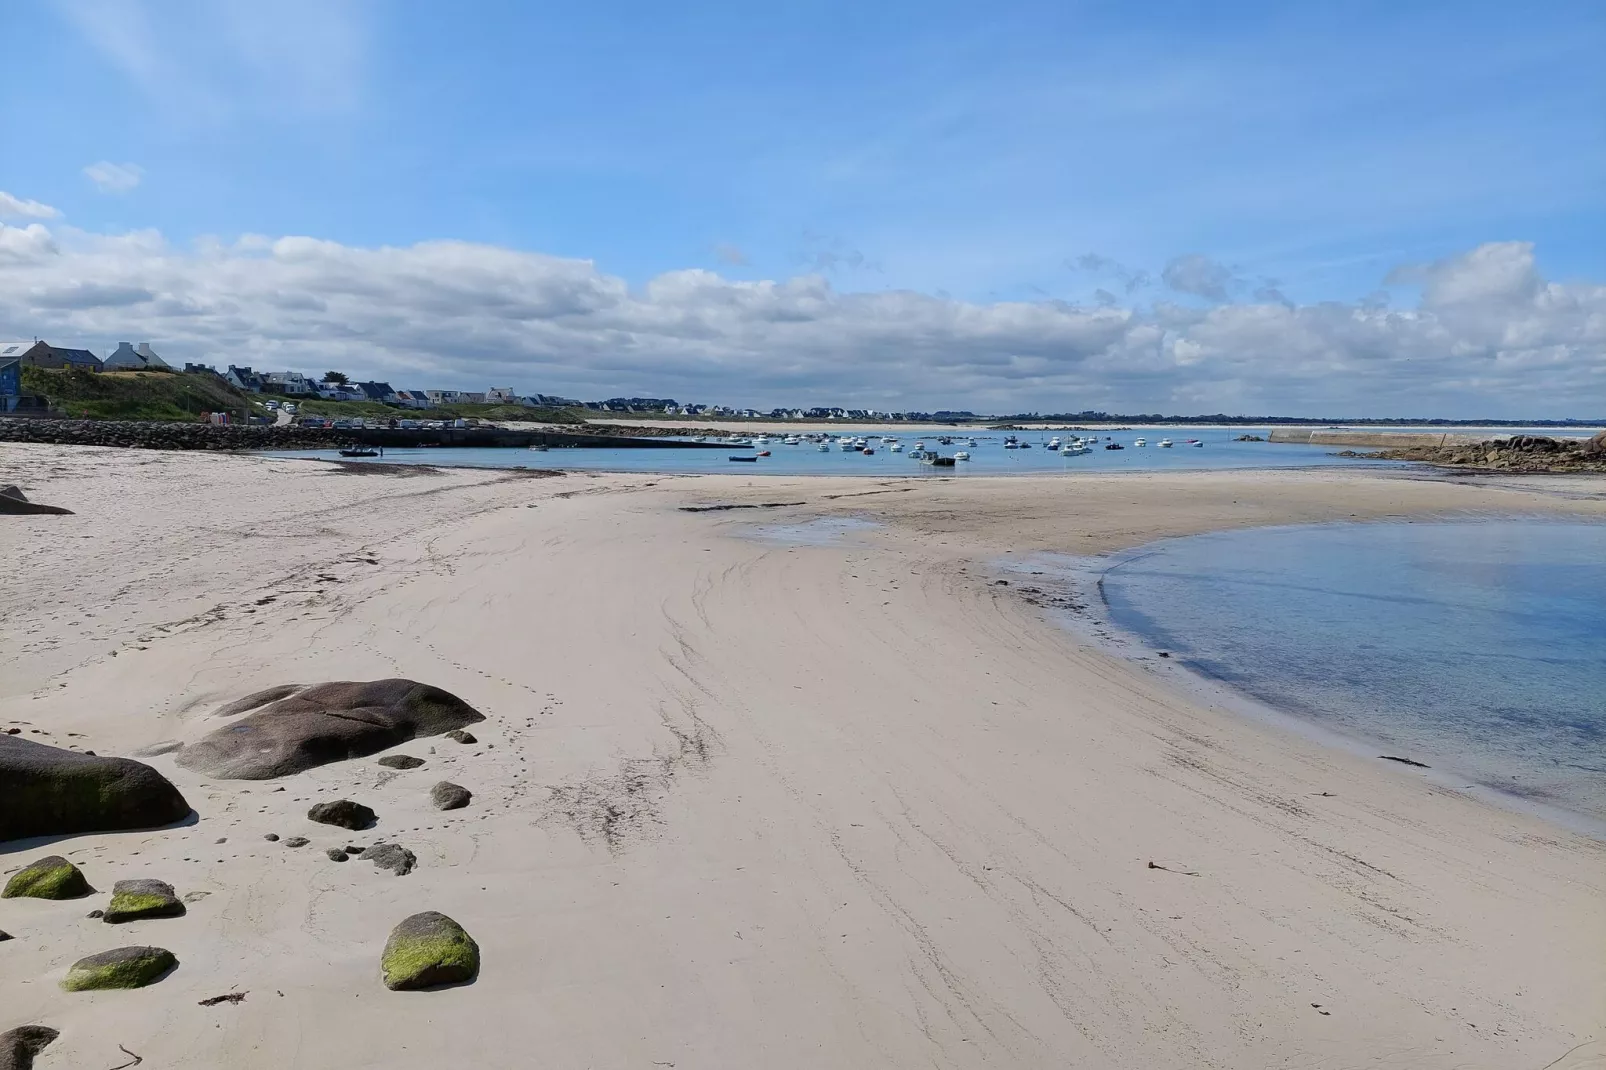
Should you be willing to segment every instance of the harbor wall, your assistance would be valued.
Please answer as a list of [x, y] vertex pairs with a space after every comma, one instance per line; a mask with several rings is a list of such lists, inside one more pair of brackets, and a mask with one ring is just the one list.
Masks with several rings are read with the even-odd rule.
[[1458, 433], [1383, 431], [1297, 428], [1277, 428], [1270, 431], [1268, 441], [1273, 442], [1392, 449], [1433, 448], [1474, 444], [1487, 440], [1487, 436]]

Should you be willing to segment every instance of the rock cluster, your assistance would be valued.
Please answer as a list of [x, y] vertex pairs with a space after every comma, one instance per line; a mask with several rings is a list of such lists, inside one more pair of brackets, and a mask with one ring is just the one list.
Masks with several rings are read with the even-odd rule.
[[1384, 459], [1417, 461], [1449, 466], [1524, 473], [1559, 472], [1606, 472], [1606, 431], [1586, 440], [1564, 439], [1534, 435], [1520, 435], [1474, 443], [1390, 450], [1368, 455]]
[[392, 679], [366, 682], [334, 682], [309, 686], [287, 685], [257, 693], [219, 710], [217, 716], [239, 718], [177, 751], [177, 764], [211, 776], [227, 779], [265, 779], [292, 774], [336, 761], [366, 756], [420, 736], [436, 735], [484, 720], [483, 716], [451, 693], [410, 680]]
[[294, 449], [327, 447], [346, 443], [352, 437], [349, 430], [287, 426], [238, 425], [223, 426], [201, 423], [27, 419], [0, 419], [0, 441], [181, 450], [219, 450]]

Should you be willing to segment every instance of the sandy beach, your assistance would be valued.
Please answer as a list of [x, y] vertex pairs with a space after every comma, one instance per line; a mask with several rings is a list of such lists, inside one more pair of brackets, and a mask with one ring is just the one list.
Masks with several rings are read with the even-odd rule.
[[[177, 828], [0, 845], [0, 871], [62, 852], [103, 892], [118, 878], [157, 877], [192, 895], [187, 916], [110, 926], [84, 916], [105, 900], [0, 900], [0, 1030], [35, 1021], [62, 1031], [38, 1067], [112, 1067], [138, 1052], [147, 1067], [993, 1067], [1572, 1070], [1606, 1063], [1606, 844], [1381, 762], [1217, 709], [1142, 663], [1080, 640], [994, 572], [1003, 554], [1108, 552], [1168, 536], [1265, 524], [1497, 513], [1606, 516], [1602, 480], [1418, 478], [1364, 469], [900, 480], [571, 474], [365, 466], [234, 456], [9, 445], [0, 452], [0, 479], [75, 515], [0, 517], [0, 721], [44, 742], [119, 755], [208, 732], [218, 706], [274, 684], [407, 677], [450, 690], [487, 716], [470, 747], [430, 737], [394, 748], [426, 764], [400, 773], [363, 758], [270, 782], [208, 780], [161, 756], [146, 759], [182, 789], [199, 820]], [[478, 981], [444, 991], [388, 992], [377, 959], [393, 924], [423, 909], [457, 918], [485, 951]], [[148, 989], [68, 994], [57, 983], [80, 956], [128, 943], [161, 944], [181, 965]], [[324, 857], [327, 846], [398, 841], [419, 857], [406, 877]], [[375, 808], [378, 828], [353, 834], [307, 821], [308, 805], [343, 796]], [[832, 539], [789, 539], [754, 531], [843, 516], [876, 521]], [[468, 809], [436, 812], [427, 789], [442, 778], [473, 789]], [[197, 1001], [237, 990], [244, 1002], [205, 1007]], [[296, 850], [263, 836], [310, 838]]]

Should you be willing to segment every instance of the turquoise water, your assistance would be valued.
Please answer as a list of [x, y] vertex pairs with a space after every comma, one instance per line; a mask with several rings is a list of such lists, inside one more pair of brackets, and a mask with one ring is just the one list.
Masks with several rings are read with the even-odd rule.
[[1403, 756], [1460, 774], [1473, 783], [1595, 818], [1606, 819], [1606, 524], [1536, 520], [1475, 521], [1333, 525], [1243, 530], [1165, 541], [1122, 556], [1103, 576], [1102, 589], [1112, 621], [1191, 667], [1267, 703], [1374, 746], [1377, 753]]
[[[698, 449], [554, 449], [537, 453], [526, 449], [440, 448], [386, 450], [382, 463], [677, 473], [729, 473], [745, 475], [851, 475], [884, 478], [899, 476], [962, 477], [969, 474], [1048, 474], [1081, 471], [1124, 471], [1296, 467], [1380, 463], [1337, 457], [1332, 446], [1233, 441], [1241, 433], [1267, 433], [1242, 429], [1141, 429], [1101, 432], [1127, 447], [1119, 451], [1101, 449], [1078, 457], [1063, 457], [1044, 448], [1051, 432], [1018, 433], [1033, 448], [1012, 450], [1003, 449], [1004, 434], [995, 432], [976, 435], [973, 449], [962, 436], [953, 445], [938, 447], [935, 435], [917, 435], [901, 429], [858, 429], [852, 433], [869, 438], [895, 434], [908, 450], [920, 441], [946, 455], [967, 449], [973, 460], [937, 469], [873, 442], [877, 453], [869, 456], [832, 447], [823, 453], [811, 442], [790, 447], [773, 440], [765, 446], [772, 454], [753, 462], [731, 462], [729, 456], [755, 451], [730, 448]], [[273, 456], [339, 459], [336, 450], [274, 451]], [[1172, 448], [1159, 448], [1157, 442], [1167, 436], [1176, 443]], [[1190, 437], [1203, 441], [1202, 448], [1185, 444]], [[1146, 448], [1133, 445], [1139, 436], [1148, 439]]]

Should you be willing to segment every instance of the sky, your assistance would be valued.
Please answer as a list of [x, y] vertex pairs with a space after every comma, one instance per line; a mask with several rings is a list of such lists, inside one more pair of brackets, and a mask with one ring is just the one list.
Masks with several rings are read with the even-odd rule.
[[0, 84], [0, 335], [110, 351], [119, 340], [148, 341], [169, 360], [344, 372], [406, 388], [499, 386], [585, 398], [637, 395], [754, 406], [831, 404], [870, 408], [1544, 418], [1606, 415], [1606, 8], [1597, 3], [1289, 3], [851, 2], [563, 5], [513, 0], [7, 0], [0, 8], [7, 72]]

